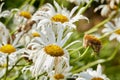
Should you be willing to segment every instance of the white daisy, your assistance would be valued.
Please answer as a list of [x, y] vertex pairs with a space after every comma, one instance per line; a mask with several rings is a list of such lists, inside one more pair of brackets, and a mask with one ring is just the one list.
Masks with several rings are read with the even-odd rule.
[[[32, 15], [33, 12], [30, 11], [31, 7], [30, 5], [26, 4], [24, 5], [20, 8], [21, 9], [15, 8], [10, 11], [13, 13], [13, 21], [14, 25], [18, 26], [19, 24], [19, 26], [27, 23], [27, 21], [31, 19]], [[28, 7], [29, 7], [29, 8], [28, 9]]]
[[[62, 35], [64, 31], [62, 27], [59, 27], [58, 35], [55, 35], [51, 27], [46, 27], [45, 30], [47, 32], [43, 32], [39, 31], [40, 35], [40, 37], [35, 37], [32, 41], [28, 46], [28, 49], [30, 46], [31, 50], [29, 50], [29, 52], [27, 51], [25, 52], [29, 54], [25, 56], [27, 57], [33, 61], [33, 65], [30, 68], [31, 71], [33, 76], [36, 77], [41, 74], [45, 72], [49, 73], [53, 70], [57, 68], [55, 67], [60, 63], [62, 67], [67, 66], [65, 67], [69, 67], [69, 54], [67, 50], [65, 50], [67, 49], [63, 47], [66, 42], [72, 33], [73, 32], [70, 32], [65, 36]], [[61, 62], [58, 62], [59, 61]]]
[[25, 11], [17, 9], [12, 9], [12, 12], [16, 12], [14, 14], [14, 19], [13, 20], [14, 24], [18, 25], [25, 24], [26, 23], [28, 19], [30, 19], [32, 15], [31, 14], [31, 13], [26, 10], [27, 11], [23, 10]]
[[100, 9], [101, 9], [101, 15], [104, 16], [109, 16], [110, 14], [110, 16], [115, 13], [118, 9], [118, 5], [120, 1], [118, 0], [101, 0], [101, 3], [105, 2], [105, 4], [102, 4], [97, 7], [97, 9], [96, 7], [94, 11], [96, 12], [97, 11]]
[[120, 2], [120, 0], [108, 0], [111, 8], [112, 8], [113, 10], [117, 3], [118, 5]]
[[7, 30], [4, 24], [0, 23], [0, 32], [1, 30], [0, 37], [0, 66], [1, 66], [0, 70], [1, 74], [0, 72], [0, 77], [2, 77], [5, 73], [5, 68], [7, 63], [6, 59], [7, 55], [9, 60], [7, 61], [9, 61], [8, 64], [8, 69], [10, 69], [20, 57], [20, 56], [23, 51], [23, 50], [18, 48], [19, 45], [17, 43], [19, 36], [17, 36], [17, 37], [14, 41], [10, 35], [9, 31]]
[[39, 10], [33, 15], [32, 20], [39, 21], [38, 26], [39, 27], [43, 26], [41, 25], [53, 24], [51, 25], [55, 24], [53, 25], [57, 24], [61, 24], [65, 27], [70, 27], [68, 29], [76, 28], [75, 24], [73, 23], [81, 19], [87, 19], [88, 20], [85, 16], [81, 15], [81, 8], [76, 15], [74, 14], [75, 12], [78, 8], [78, 6], [73, 8], [70, 13], [66, 8], [62, 7], [60, 7], [60, 5], [55, 1], [54, 0], [54, 4], [56, 8], [56, 10], [51, 4], [47, 3], [46, 5], [42, 7], [43, 8]]
[[[116, 38], [120, 42], [120, 23], [119, 22], [120, 22], [120, 18], [117, 18], [113, 20], [114, 21], [114, 24], [112, 22], [109, 22], [104, 25], [106, 27], [102, 30], [103, 33], [108, 34], [111, 33], [110, 37], [109, 37], [109, 40], [112, 40]], [[112, 33], [111, 33], [112, 32]]]
[[95, 8], [94, 12], [99, 11], [97, 10], [102, 9], [101, 12], [102, 17], [103, 16], [107, 16], [111, 10], [109, 6], [110, 5], [105, 4], [103, 5], [101, 5], [96, 8]]
[[109, 80], [111, 79], [107, 78], [105, 74], [102, 74], [102, 68], [100, 64], [97, 66], [97, 70], [95, 70], [91, 69], [91, 68], [86, 70], [86, 71], [80, 73], [79, 76], [80, 78], [75, 79], [78, 80]]

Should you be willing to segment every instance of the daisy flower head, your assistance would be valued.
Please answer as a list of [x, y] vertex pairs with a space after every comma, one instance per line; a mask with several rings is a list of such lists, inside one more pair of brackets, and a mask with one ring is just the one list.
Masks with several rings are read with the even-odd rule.
[[[106, 27], [102, 30], [103, 33], [105, 33], [105, 34], [110, 34], [109, 40], [112, 40], [116, 38], [118, 42], [119, 41], [120, 42], [120, 23], [119, 22], [120, 22], [120, 18], [115, 18], [113, 21], [115, 23], [109, 22], [104, 25]], [[110, 33], [111, 33], [111, 34]]]
[[[101, 6], [100, 4], [97, 8], [96, 7], [94, 11], [96, 12], [97, 11], [101, 9], [101, 15], [105, 17], [110, 15], [110, 16], [118, 11], [118, 5], [120, 1], [118, 0], [108, 0], [104, 1], [106, 0], [101, 0]], [[106, 2], [105, 3], [105, 4], [102, 3]]]
[[17, 9], [13, 9], [12, 12], [15, 12], [14, 19], [13, 18], [14, 24], [19, 25], [22, 23], [23, 24], [25, 24], [26, 23], [28, 19], [30, 19], [32, 15], [31, 14], [30, 12], [23, 10], [25, 11]]
[[53, 25], [58, 24], [62, 24], [63, 26], [63, 27], [67, 28], [65, 27], [70, 27], [67, 29], [71, 29], [76, 28], [75, 24], [73, 23], [81, 19], [85, 19], [88, 20], [85, 16], [81, 15], [81, 9], [79, 10], [77, 14], [75, 14], [75, 12], [78, 8], [78, 6], [75, 7], [70, 11], [63, 7], [62, 7], [54, 0], [54, 4], [56, 8], [56, 9], [53, 7], [54, 6], [48, 3], [46, 5], [42, 7], [42, 11], [41, 9], [36, 12], [33, 16], [32, 19], [36, 21], [39, 21], [38, 26], [39, 27], [41, 27], [43, 25], [49, 25], [47, 24], [51, 25], [52, 24]]
[[[107, 78], [107, 76], [105, 74], [102, 74], [102, 68], [100, 64], [99, 63], [96, 70], [93, 70], [92, 68], [90, 68], [85, 71], [84, 71], [79, 74], [78, 73], [79, 77], [76, 80], [110, 80], [109, 78]], [[79, 77], [81, 77], [79, 78]]]
[[111, 8], [113, 9], [117, 6], [116, 5], [120, 3], [120, 0], [108, 0], [109, 3]]
[[101, 15], [103, 16], [107, 16], [111, 10], [109, 6], [109, 5], [104, 4], [102, 5], [101, 5], [96, 8], [95, 8], [94, 12], [99, 11], [97, 10], [101, 9]]
[[8, 30], [4, 24], [0, 23], [0, 30], [2, 30], [0, 34], [0, 66], [3, 68], [0, 68], [1, 71], [0, 72], [1, 72], [0, 75], [1, 73], [0, 77], [5, 74], [5, 70], [7, 63], [6, 57], [7, 58], [8, 56], [8, 69], [10, 69], [16, 62], [20, 57], [21, 53], [22, 55], [23, 50], [18, 48], [19, 44], [17, 44], [18, 39], [17, 37], [14, 41], [12, 38]]
[[[24, 4], [21, 8], [22, 9], [16, 9], [18, 8], [12, 9], [12, 13], [13, 11], [15, 13], [15, 17], [21, 19], [30, 19], [32, 17], [32, 13], [35, 11], [35, 7], [28, 4]], [[29, 8], [28, 9], [28, 7], [29, 7]]]
[[12, 37], [9, 32], [9, 31], [4, 24], [0, 23], [0, 31], [1, 29], [0, 38], [0, 52], [2, 56], [2, 54], [5, 55], [3, 54], [7, 55], [11, 55], [11, 54], [16, 52], [17, 51], [17, 47], [21, 46], [20, 45], [19, 43], [18, 45], [18, 40], [20, 36], [18, 35], [14, 37], [16, 38], [12, 38]]
[[[27, 21], [31, 19], [32, 15], [32, 14], [34, 11], [35, 10], [34, 7], [27, 4], [25, 4], [20, 8], [22, 9], [15, 8], [10, 11], [14, 14], [14, 19], [13, 20], [14, 24], [18, 25], [27, 23]], [[28, 9], [28, 7], [29, 7], [29, 8]]]
[[[47, 27], [45, 28], [46, 32], [39, 31], [40, 35], [40, 37], [36, 37], [32, 40], [30, 44], [28, 44], [28, 48], [31, 47], [31, 51], [33, 51], [33, 53], [27, 55], [30, 55], [27, 57], [33, 61], [33, 65], [30, 67], [30, 71], [31, 71], [33, 76], [36, 77], [41, 74], [45, 72], [49, 73], [53, 70], [58, 68], [56, 67], [60, 67], [60, 66], [63, 68], [65, 67], [63, 66], [69, 67], [69, 54], [66, 48], [64, 47], [63, 47], [66, 42], [72, 33], [73, 32], [70, 32], [65, 36], [62, 35], [64, 30], [60, 27], [60, 29], [57, 36], [54, 33], [54, 32], [51, 27]], [[62, 65], [60, 65], [58, 64], [61, 63], [60, 64]]]

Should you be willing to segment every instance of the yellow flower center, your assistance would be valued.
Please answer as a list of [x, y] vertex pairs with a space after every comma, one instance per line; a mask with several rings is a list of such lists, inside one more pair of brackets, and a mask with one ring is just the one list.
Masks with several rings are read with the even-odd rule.
[[40, 37], [40, 34], [37, 32], [33, 32], [32, 35], [34, 37]]
[[119, 29], [115, 31], [116, 34], [120, 34], [120, 29]]
[[30, 13], [26, 11], [21, 11], [20, 14], [20, 16], [22, 16], [28, 19], [32, 18], [31, 17], [31, 13]]
[[60, 79], [64, 79], [64, 75], [62, 74], [58, 74], [54, 75], [54, 78], [58, 80]]
[[55, 15], [50, 19], [54, 22], [62, 22], [60, 23], [68, 22], [68, 18], [65, 16], [61, 14], [57, 14]]
[[52, 44], [51, 44], [47, 46], [46, 45], [44, 49], [46, 53], [54, 57], [64, 56], [62, 55], [64, 55], [64, 51], [63, 50], [60, 46]]
[[90, 80], [102, 80], [104, 79], [97, 77], [95, 77]]
[[16, 51], [16, 49], [14, 48], [15, 47], [10, 44], [7, 44], [5, 45], [1, 47], [0, 46], [0, 51], [4, 53], [8, 53], [9, 54]]

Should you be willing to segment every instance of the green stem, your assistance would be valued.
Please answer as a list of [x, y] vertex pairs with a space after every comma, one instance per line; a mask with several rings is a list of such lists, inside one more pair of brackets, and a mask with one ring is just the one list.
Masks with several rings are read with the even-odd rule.
[[6, 70], [5, 74], [4, 79], [5, 80], [7, 79], [8, 69], [9, 59], [9, 55], [7, 55], [6, 58]]
[[73, 63], [79, 60], [84, 58], [87, 53], [87, 52], [89, 49], [89, 47], [87, 47], [85, 51], [84, 51], [82, 55], [75, 59], [70, 62], [71, 63]]
[[[7, 69], [7, 73], [11, 73], [9, 72], [16, 66], [19, 61], [22, 61], [20, 60], [24, 58], [20, 58], [15, 64], [15, 66], [14, 64], [10, 70]], [[0, 79], [1, 80], [4, 76], [4, 74]], [[6, 67], [8, 67], [7, 65]]]
[[43, 4], [45, 0], [40, 0], [39, 8], [40, 7], [43, 5]]
[[88, 4], [84, 7], [84, 10], [80, 13], [83, 14], [85, 12], [94, 0], [90, 0]]
[[25, 0], [23, 4], [19, 7], [19, 9], [23, 8], [23, 6], [27, 4], [27, 2], [28, 4], [30, 0]]
[[12, 68], [7, 72], [11, 72], [13, 69], [23, 58], [19, 58], [21, 59], [18, 59], [16, 63], [14, 63], [16, 64], [12, 66]]
[[28, 10], [29, 10], [31, 6], [35, 3], [35, 0], [31, 0], [30, 4], [29, 5]]
[[83, 48], [83, 46], [80, 47], [70, 52], [70, 56], [71, 55], [75, 52]]
[[118, 50], [119, 50], [120, 45], [118, 45], [111, 56], [106, 59], [106, 62], [111, 60], [114, 59], [115, 55], [116, 55]]
[[21, 70], [20, 68], [18, 76], [13, 80], [19, 80], [21, 75], [22, 75], [22, 71], [21, 73], [22, 68]]
[[18, 30], [14, 30], [9, 33], [12, 35]]
[[94, 27], [89, 30], [85, 32], [85, 34], [89, 34], [94, 32], [98, 30], [99, 27], [103, 27], [101, 26], [103, 25], [112, 19], [115, 15], [113, 13], [113, 15], [104, 20], [98, 24], [94, 26]]
[[111, 34], [111, 31], [110, 33], [102, 35], [99, 39], [101, 40]]
[[4, 24], [7, 25], [8, 25], [9, 21], [12, 19], [13, 15], [13, 14], [8, 18], [7, 18]]
[[80, 68], [74, 71], [72, 71], [73, 74], [77, 73], [86, 69], [97, 64], [98, 64], [110, 61], [114, 58], [117, 53], [118, 50], [120, 45], [117, 47], [116, 48], [111, 56], [106, 59], [100, 59], [96, 61], [94, 61], [88, 64], [87, 65]]
[[[41, 74], [38, 76], [38, 80], [39, 78], [40, 77], [43, 75], [46, 75], [48, 73], [45, 72]], [[34, 78], [29, 79], [31, 80], [35, 80], [35, 76]]]

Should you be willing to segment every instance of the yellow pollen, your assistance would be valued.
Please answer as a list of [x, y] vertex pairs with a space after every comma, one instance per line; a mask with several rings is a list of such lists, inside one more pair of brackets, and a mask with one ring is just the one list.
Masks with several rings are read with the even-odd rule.
[[63, 49], [59, 46], [54, 44], [51, 44], [47, 46], [46, 45], [44, 49], [46, 53], [54, 57], [57, 57], [65, 55], [64, 54], [64, 53]]
[[64, 75], [62, 74], [58, 74], [54, 75], [54, 78], [58, 80], [60, 79], [64, 79]]
[[68, 18], [65, 16], [61, 14], [57, 14], [55, 15], [50, 19], [54, 22], [62, 22], [60, 23], [68, 22]]
[[37, 32], [33, 32], [32, 35], [34, 37], [40, 37], [40, 34]]
[[119, 29], [115, 31], [116, 34], [120, 34], [120, 29]]
[[105, 80], [99, 77], [95, 77], [90, 80]]
[[32, 18], [31, 17], [31, 13], [30, 13], [26, 11], [21, 11], [20, 14], [20, 16], [22, 16], [28, 19]]
[[5, 45], [1, 47], [0, 46], [0, 51], [4, 53], [8, 53], [9, 54], [16, 51], [16, 49], [14, 48], [15, 47], [9, 44], [7, 44]]

